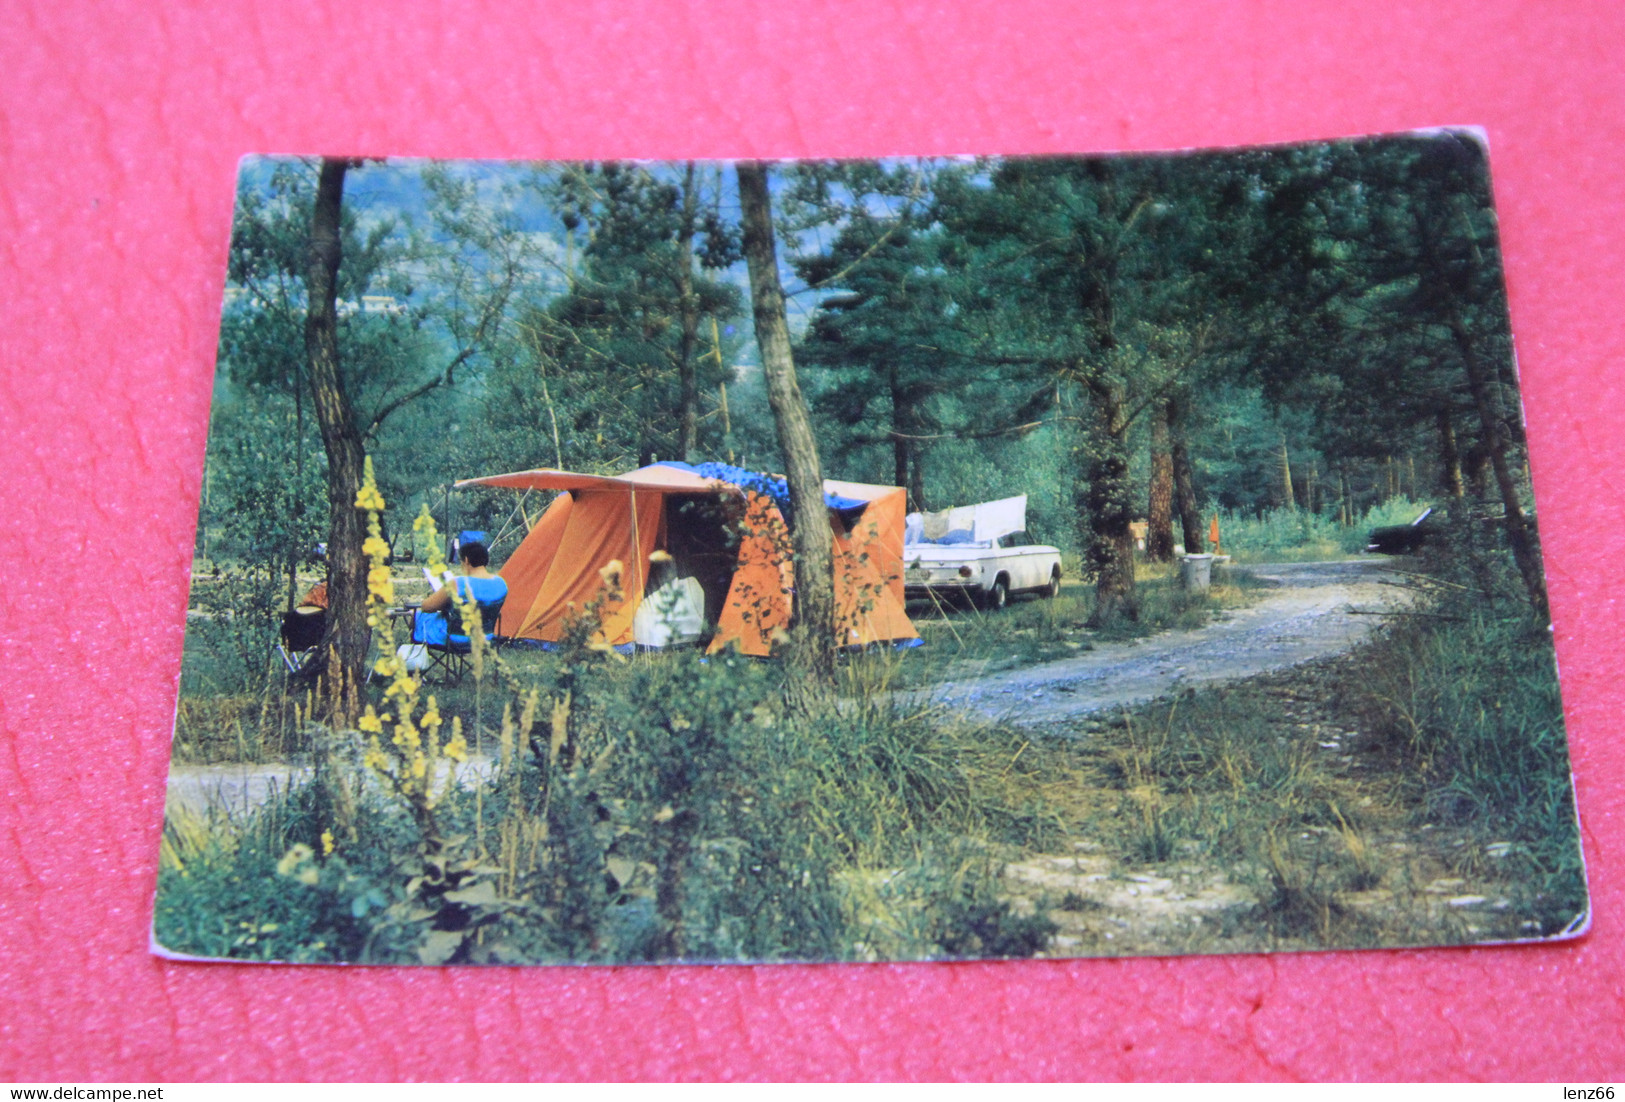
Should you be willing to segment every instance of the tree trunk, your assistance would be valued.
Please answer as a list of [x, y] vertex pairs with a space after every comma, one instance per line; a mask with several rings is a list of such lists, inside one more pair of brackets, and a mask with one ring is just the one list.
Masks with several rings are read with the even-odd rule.
[[1280, 467], [1282, 480], [1281, 487], [1283, 506], [1289, 509], [1295, 508], [1296, 501], [1286, 437], [1283, 432], [1280, 453]]
[[1106, 386], [1090, 387], [1096, 415], [1095, 439], [1091, 441], [1082, 514], [1090, 519], [1090, 536], [1086, 554], [1089, 566], [1096, 577], [1096, 606], [1092, 617], [1097, 626], [1120, 618], [1137, 619], [1132, 533], [1133, 489], [1128, 473], [1127, 425], [1125, 421], [1123, 397], [1117, 388]]
[[1535, 614], [1542, 621], [1549, 619], [1549, 606], [1534, 528], [1523, 511], [1507, 454], [1508, 449], [1501, 416], [1490, 393], [1489, 383], [1470, 336], [1458, 317], [1451, 320], [1452, 335], [1461, 357], [1484, 436], [1484, 443], [1502, 500], [1506, 536]]
[[303, 381], [295, 369], [293, 391], [295, 410], [294, 487], [291, 497], [291, 538], [288, 552], [287, 606], [291, 610], [297, 597], [297, 570], [309, 549], [305, 546], [303, 522], [305, 505], [303, 476], [304, 440]]
[[913, 509], [920, 511], [925, 511], [929, 509], [926, 499], [923, 476], [923, 456], [921, 451], [917, 449], [911, 455], [909, 478], [907, 486], [907, 497], [913, 501]]
[[1146, 544], [1146, 559], [1152, 562], [1172, 562], [1174, 542], [1172, 523], [1174, 488], [1174, 472], [1170, 446], [1169, 413], [1167, 403], [1162, 403], [1153, 409], [1150, 422], [1150, 459], [1151, 463]]
[[924, 511], [929, 508], [925, 501], [922, 458], [923, 448], [918, 438], [924, 430], [912, 396], [899, 385], [895, 371], [890, 376], [891, 419], [893, 434], [895, 485], [906, 489], [911, 510]]
[[358, 690], [363, 678], [371, 634], [366, 624], [367, 564], [361, 548], [366, 534], [363, 514], [354, 505], [363, 480], [364, 447], [340, 373], [336, 333], [337, 274], [342, 260], [340, 225], [344, 182], [348, 161], [326, 157], [321, 166], [312, 220], [307, 280], [306, 346], [313, 403], [328, 458], [329, 527], [327, 544], [329, 616], [333, 639], [328, 662], [329, 688], [337, 722], [345, 722], [358, 711]]
[[1444, 493], [1458, 499], [1465, 498], [1465, 484], [1458, 442], [1448, 408], [1441, 406], [1436, 412], [1436, 426], [1439, 434], [1441, 469], [1440, 486]]
[[694, 161], [687, 164], [679, 224], [677, 285], [681, 329], [678, 348], [680, 449], [683, 462], [696, 462], [699, 395], [695, 355], [700, 317], [698, 301], [693, 288], [693, 245], [698, 207]]
[[1177, 395], [1169, 399], [1167, 407], [1175, 497], [1187, 554], [1201, 554], [1205, 548], [1203, 525], [1194, 488], [1194, 475], [1186, 441], [1183, 399]]
[[[912, 441], [908, 439], [904, 423], [907, 417], [906, 402], [899, 387], [896, 370], [889, 371], [889, 392], [891, 407], [892, 442], [894, 466], [894, 485], [905, 488], [909, 487], [911, 449]], [[910, 501], [910, 507], [915, 510], [924, 509], [917, 501]]]
[[833, 537], [827, 518], [819, 459], [808, 410], [796, 377], [777, 264], [766, 168], [761, 163], [741, 162], [736, 167], [742, 215], [743, 249], [748, 267], [755, 327], [770, 403], [785, 460], [795, 520], [791, 535], [795, 553], [795, 628], [790, 659], [804, 676], [791, 682], [804, 707], [828, 699], [832, 693], [836, 636], [833, 572]]

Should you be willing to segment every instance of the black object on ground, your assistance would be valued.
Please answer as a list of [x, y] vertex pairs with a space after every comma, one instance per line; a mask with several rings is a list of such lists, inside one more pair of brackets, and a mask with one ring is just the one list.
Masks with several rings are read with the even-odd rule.
[[1422, 547], [1426, 540], [1438, 532], [1438, 527], [1425, 523], [1434, 510], [1430, 508], [1423, 511], [1414, 521], [1407, 525], [1377, 527], [1370, 532], [1365, 550], [1369, 552], [1394, 555], [1414, 553]]

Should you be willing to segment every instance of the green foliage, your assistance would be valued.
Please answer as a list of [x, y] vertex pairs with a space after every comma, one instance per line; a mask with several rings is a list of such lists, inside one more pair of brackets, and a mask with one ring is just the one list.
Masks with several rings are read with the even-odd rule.
[[1034, 956], [1043, 951], [1059, 927], [1042, 912], [1018, 913], [1009, 899], [1000, 897], [998, 869], [985, 867], [964, 878], [957, 893], [951, 895], [938, 913], [935, 935], [943, 956], [949, 958], [1021, 958]]
[[182, 692], [212, 695], [256, 694], [265, 689], [275, 658], [272, 650], [283, 608], [282, 579], [262, 568], [224, 571], [219, 576], [194, 579], [190, 604], [196, 613], [188, 617], [188, 647], [183, 661]]
[[1302, 509], [1270, 509], [1260, 514], [1218, 510], [1222, 550], [1240, 562], [1279, 562], [1328, 560], [1361, 554], [1366, 546], [1370, 531], [1375, 527], [1410, 524], [1431, 504], [1396, 496], [1370, 508], [1351, 525], [1341, 524], [1334, 516]]
[[701, 459], [725, 448], [718, 387], [732, 381], [729, 368], [740, 344], [731, 324], [743, 305], [739, 289], [718, 274], [738, 259], [737, 228], [720, 215], [721, 184], [714, 170], [693, 165], [668, 168], [608, 162], [602, 164], [562, 166], [543, 190], [563, 220], [567, 271], [563, 291], [527, 302], [518, 319], [515, 358], [492, 378], [479, 416], [491, 435], [483, 459], [507, 470], [524, 462], [618, 472], [654, 456], [683, 460], [683, 403], [693, 401]]
[[[383, 961], [704, 960], [864, 958], [877, 950], [855, 871], [906, 866], [907, 908], [918, 915], [895, 951], [907, 956], [962, 953], [1031, 954], [1044, 945], [1043, 923], [1010, 914], [991, 899], [991, 882], [967, 888], [963, 865], [922, 858], [976, 836], [996, 845], [1030, 836], [1032, 809], [1010, 805], [980, 760], [990, 749], [920, 713], [898, 712], [874, 693], [850, 713], [811, 717], [785, 711], [780, 668], [735, 656], [670, 655], [629, 663], [606, 661], [585, 650], [526, 663], [489, 772], [466, 774], [433, 809], [433, 839], [411, 801], [389, 795], [352, 761], [237, 824], [218, 822], [167, 853], [158, 927], [164, 945], [189, 953]], [[252, 947], [233, 943], [273, 894], [279, 938], [257, 936]], [[338, 838], [334, 853], [323, 854], [322, 831]]]
[[1520, 585], [1505, 554], [1485, 545], [1484, 523], [1459, 510], [1442, 519], [1443, 535], [1431, 545], [1423, 563], [1435, 597], [1427, 612], [1399, 621], [1373, 655], [1366, 678], [1350, 695], [1350, 703], [1369, 718], [1375, 733], [1414, 760], [1423, 788], [1423, 814], [1436, 821], [1468, 823], [1515, 842], [1511, 858], [1524, 870], [1540, 899], [1544, 933], [1564, 928], [1584, 906], [1585, 892], [1562, 708], [1550, 631], [1530, 618]]
[[322, 834], [332, 825], [331, 808], [322, 785], [307, 783], [276, 793], [263, 807], [234, 820], [216, 811], [207, 816], [172, 808], [166, 816], [153, 932], [160, 945], [191, 954], [232, 959], [313, 962], [371, 959], [377, 938], [368, 917], [399, 898], [403, 881], [392, 875], [392, 864], [410, 838], [403, 823], [391, 816], [358, 816], [341, 852], [325, 855]]

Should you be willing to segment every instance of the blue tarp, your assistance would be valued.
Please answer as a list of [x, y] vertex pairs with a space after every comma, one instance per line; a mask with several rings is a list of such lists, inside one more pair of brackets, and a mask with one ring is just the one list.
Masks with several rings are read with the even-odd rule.
[[[676, 461], [664, 461], [658, 464], [686, 471], [702, 477], [721, 481], [763, 494], [773, 500], [788, 526], [794, 524], [787, 480], [723, 463], [711, 462], [694, 465]], [[848, 525], [863, 513], [868, 503], [862, 499], [850, 498], [825, 492], [825, 501], [828, 508], [837, 512]]]
[[[518, 648], [542, 650], [548, 652], [558, 652], [563, 650], [562, 645], [556, 642], [524, 638], [513, 638], [505, 640], [507, 645]], [[629, 656], [635, 653], [637, 649], [634, 643], [626, 643], [611, 647], [616, 653]]]

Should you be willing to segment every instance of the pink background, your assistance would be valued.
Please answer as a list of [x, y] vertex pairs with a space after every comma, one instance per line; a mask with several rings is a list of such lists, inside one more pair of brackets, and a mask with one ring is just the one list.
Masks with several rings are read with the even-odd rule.
[[[1625, 936], [1621, 930], [1625, 675], [1620, 646], [1620, 434], [1625, 431], [1625, 253], [1624, 7], [1605, 2], [1292, 2], [1057, 4], [1025, 0], [896, 3], [885, 0], [554, 0], [546, 4], [0, 0], [0, 469], [5, 475], [0, 720], [0, 1079], [1000, 1078], [1618, 1078], [1625, 1063]], [[186, 965], [149, 957], [147, 932], [236, 162], [247, 151], [518, 158], [854, 155], [1143, 149], [1326, 137], [1439, 124], [1481, 124], [1489, 130], [1596, 919], [1587, 939], [1551, 947], [970, 965], [480, 970], [356, 970]]]

